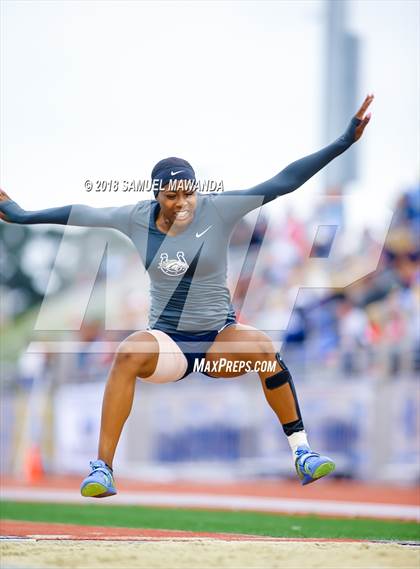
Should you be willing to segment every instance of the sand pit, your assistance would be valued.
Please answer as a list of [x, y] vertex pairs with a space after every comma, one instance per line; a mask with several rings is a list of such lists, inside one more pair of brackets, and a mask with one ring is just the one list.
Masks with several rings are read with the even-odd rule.
[[256, 542], [250, 541], [232, 542], [204, 539], [183, 538], [152, 542], [148, 541], [122, 541], [28, 540], [6, 540], [1, 543], [1, 568], [60, 568], [88, 569], [92, 568], [187, 569], [195, 568], [200, 569], [214, 568], [223, 569], [252, 569], [323, 568], [380, 569], [390, 568], [418, 569], [420, 562], [420, 547], [392, 544], [365, 543], [267, 542]]

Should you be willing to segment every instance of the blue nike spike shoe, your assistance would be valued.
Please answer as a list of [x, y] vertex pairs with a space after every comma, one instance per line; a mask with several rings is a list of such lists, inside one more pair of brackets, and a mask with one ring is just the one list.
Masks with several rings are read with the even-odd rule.
[[302, 485], [306, 485], [315, 481], [331, 473], [335, 470], [335, 463], [328, 457], [319, 455], [319, 453], [313, 452], [306, 444], [298, 447], [295, 453], [296, 457], [295, 464], [296, 470], [299, 477], [301, 479]]
[[87, 478], [84, 479], [81, 485], [80, 489], [82, 496], [86, 497], [101, 498], [111, 496], [117, 493], [114, 483], [112, 470], [108, 467], [104, 461], [98, 459], [98, 460], [90, 462], [91, 471]]

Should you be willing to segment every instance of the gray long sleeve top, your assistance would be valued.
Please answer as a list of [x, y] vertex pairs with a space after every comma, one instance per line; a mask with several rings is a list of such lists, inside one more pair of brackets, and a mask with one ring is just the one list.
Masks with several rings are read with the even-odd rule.
[[290, 164], [271, 179], [245, 190], [228, 191], [218, 194], [198, 194], [197, 204], [192, 221], [182, 233], [172, 236], [163, 233], [155, 226], [160, 207], [156, 200], [147, 200], [121, 207], [94, 208], [84, 205], [71, 205], [37, 211], [24, 211], [12, 200], [0, 202], [0, 211], [7, 215], [7, 221], [24, 224], [48, 223], [77, 226], [114, 228], [128, 236], [136, 247], [151, 279], [151, 305], [149, 319], [149, 327], [167, 332], [187, 331], [198, 335], [203, 332], [220, 329], [225, 323], [227, 318], [235, 318], [227, 285], [227, 254], [230, 236], [235, 225], [240, 218], [260, 206], [297, 189], [335, 158], [351, 146], [355, 138], [355, 128], [361, 122], [354, 117], [343, 135], [329, 145]]

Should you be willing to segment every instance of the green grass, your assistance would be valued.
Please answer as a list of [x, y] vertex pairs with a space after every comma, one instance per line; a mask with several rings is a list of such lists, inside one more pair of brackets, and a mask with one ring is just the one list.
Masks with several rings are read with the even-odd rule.
[[313, 538], [348, 538], [352, 539], [414, 541], [420, 539], [420, 525], [414, 522], [403, 522], [383, 520], [357, 519], [336, 519], [313, 516], [288, 516], [273, 514], [231, 511], [213, 511], [178, 509], [151, 508], [131, 506], [114, 506], [87, 504], [81, 505], [10, 502], [2, 502], [0, 506], [0, 517], [4, 519], [117, 527], [182, 530], [202, 532], [214, 532], [239, 533], [278, 537]]

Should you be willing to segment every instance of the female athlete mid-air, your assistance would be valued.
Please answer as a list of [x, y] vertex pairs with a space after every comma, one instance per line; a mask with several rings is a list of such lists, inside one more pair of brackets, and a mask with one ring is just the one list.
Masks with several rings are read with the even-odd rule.
[[83, 205], [72, 205], [38, 211], [25, 211], [4, 192], [0, 191], [0, 216], [4, 221], [22, 224], [48, 223], [65, 225], [114, 228], [120, 230], [132, 240], [150, 277], [151, 285], [151, 303], [148, 329], [130, 334], [117, 348], [104, 392], [98, 454], [97, 459], [90, 463], [91, 471], [81, 484], [82, 496], [99, 498], [116, 494], [112, 465], [117, 443], [132, 406], [136, 379], [154, 383], [174, 382], [184, 378], [194, 370], [194, 361], [205, 361], [204, 371], [210, 377], [236, 377], [244, 373], [241, 365], [246, 362], [256, 369], [272, 369], [258, 372], [266, 399], [280, 421], [291, 448], [297, 473], [303, 484], [308, 484], [332, 472], [336, 466], [331, 459], [311, 450], [304, 427], [291, 374], [267, 333], [237, 322], [226, 281], [228, 244], [235, 224], [250, 211], [298, 188], [360, 138], [370, 119], [370, 113], [365, 114], [374, 97], [369, 94], [341, 137], [324, 148], [292, 163], [271, 179], [249, 189], [213, 194], [202, 194], [194, 191], [195, 172], [187, 161], [177, 158], [167, 158], [157, 163], [152, 172], [152, 180], [158, 183], [154, 199], [120, 207], [94, 208]]

